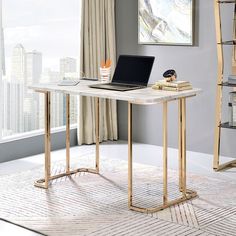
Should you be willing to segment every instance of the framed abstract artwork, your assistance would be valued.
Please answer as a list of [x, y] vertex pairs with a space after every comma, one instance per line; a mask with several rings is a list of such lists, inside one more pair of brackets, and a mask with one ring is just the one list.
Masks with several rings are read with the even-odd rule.
[[193, 45], [193, 39], [194, 35], [193, 31], [194, 5], [194, 0], [139, 0], [139, 31], [138, 29], [139, 44], [150, 44], [173, 45]]

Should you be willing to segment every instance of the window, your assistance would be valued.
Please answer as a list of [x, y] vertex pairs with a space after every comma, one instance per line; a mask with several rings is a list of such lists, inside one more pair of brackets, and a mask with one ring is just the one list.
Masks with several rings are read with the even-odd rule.
[[[28, 86], [34, 83], [46, 83], [76, 77], [79, 73], [78, 65], [80, 38], [80, 0], [12, 0], [0, 0], [2, 14], [0, 24], [1, 55], [0, 63], [2, 68], [0, 75], [0, 139], [17, 135], [24, 135], [25, 133], [39, 130], [44, 127], [44, 97], [29, 90]], [[65, 96], [58, 94], [52, 94], [52, 105], [51, 109], [52, 117], [52, 127], [60, 127], [65, 125]], [[77, 117], [76, 105], [77, 101], [77, 97], [71, 97], [71, 124], [76, 123]]]

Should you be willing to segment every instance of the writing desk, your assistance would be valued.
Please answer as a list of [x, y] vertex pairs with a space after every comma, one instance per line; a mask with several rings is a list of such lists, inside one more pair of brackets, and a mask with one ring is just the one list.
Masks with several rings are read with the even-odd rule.
[[[132, 210], [142, 212], [155, 212], [164, 209], [173, 205], [190, 199], [198, 195], [195, 191], [187, 189], [186, 184], [186, 99], [197, 95], [202, 90], [198, 89], [194, 89], [180, 92], [164, 91], [153, 90], [150, 86], [144, 89], [122, 92], [107, 90], [90, 88], [88, 86], [99, 82], [89, 81], [82, 81], [76, 86], [58, 86], [54, 84], [39, 84], [28, 87], [45, 95], [45, 178], [35, 181], [35, 186], [47, 189], [50, 181], [59, 178], [81, 172], [87, 172], [95, 174], [99, 174], [99, 98], [103, 98], [127, 101], [128, 103], [128, 207]], [[147, 105], [160, 104], [158, 103], [163, 103], [163, 205], [152, 208], [145, 208], [134, 206], [132, 202], [133, 196], [133, 182], [132, 180], [133, 173], [132, 131], [132, 104]], [[70, 95], [76, 95], [94, 97], [96, 98], [96, 166], [94, 169], [82, 168], [71, 170], [70, 165]], [[51, 103], [50, 96], [51, 92], [62, 93], [66, 95], [66, 172], [52, 176], [51, 173], [51, 167], [50, 148], [51, 144], [50, 125], [50, 107]], [[181, 197], [171, 201], [168, 200], [168, 157], [167, 153], [168, 149], [168, 125], [167, 121], [168, 113], [168, 102], [178, 100], [178, 106], [179, 110], [178, 115], [178, 129], [179, 157], [179, 190], [182, 196]]]

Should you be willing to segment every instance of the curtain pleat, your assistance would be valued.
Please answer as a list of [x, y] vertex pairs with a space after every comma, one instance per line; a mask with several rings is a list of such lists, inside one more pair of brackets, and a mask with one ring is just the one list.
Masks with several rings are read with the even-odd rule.
[[[99, 77], [99, 69], [101, 62], [107, 59], [112, 59], [112, 75], [114, 71], [116, 60], [115, 10], [115, 0], [82, 0], [82, 16], [81, 39], [80, 69], [86, 77], [97, 78]], [[90, 97], [80, 97], [79, 102], [78, 133], [78, 144], [91, 144], [96, 142], [95, 135], [95, 99]], [[111, 140], [118, 140], [117, 121], [117, 104], [115, 100], [100, 99], [100, 128], [100, 141]]]

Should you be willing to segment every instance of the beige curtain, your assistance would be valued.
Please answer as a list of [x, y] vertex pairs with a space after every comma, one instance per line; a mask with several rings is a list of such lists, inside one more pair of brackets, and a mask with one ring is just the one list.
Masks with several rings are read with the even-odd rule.
[[[99, 74], [99, 69], [101, 62], [107, 59], [112, 59], [112, 74], [114, 71], [116, 56], [115, 13], [115, 0], [82, 0], [82, 15], [81, 38], [81, 46], [80, 69], [87, 77], [98, 78]], [[81, 97], [79, 101], [79, 110], [78, 133], [78, 144], [90, 144], [95, 143], [95, 99], [90, 97]], [[100, 99], [100, 141], [111, 140], [117, 140], [118, 136], [117, 131], [117, 105], [115, 101], [104, 99]]]

